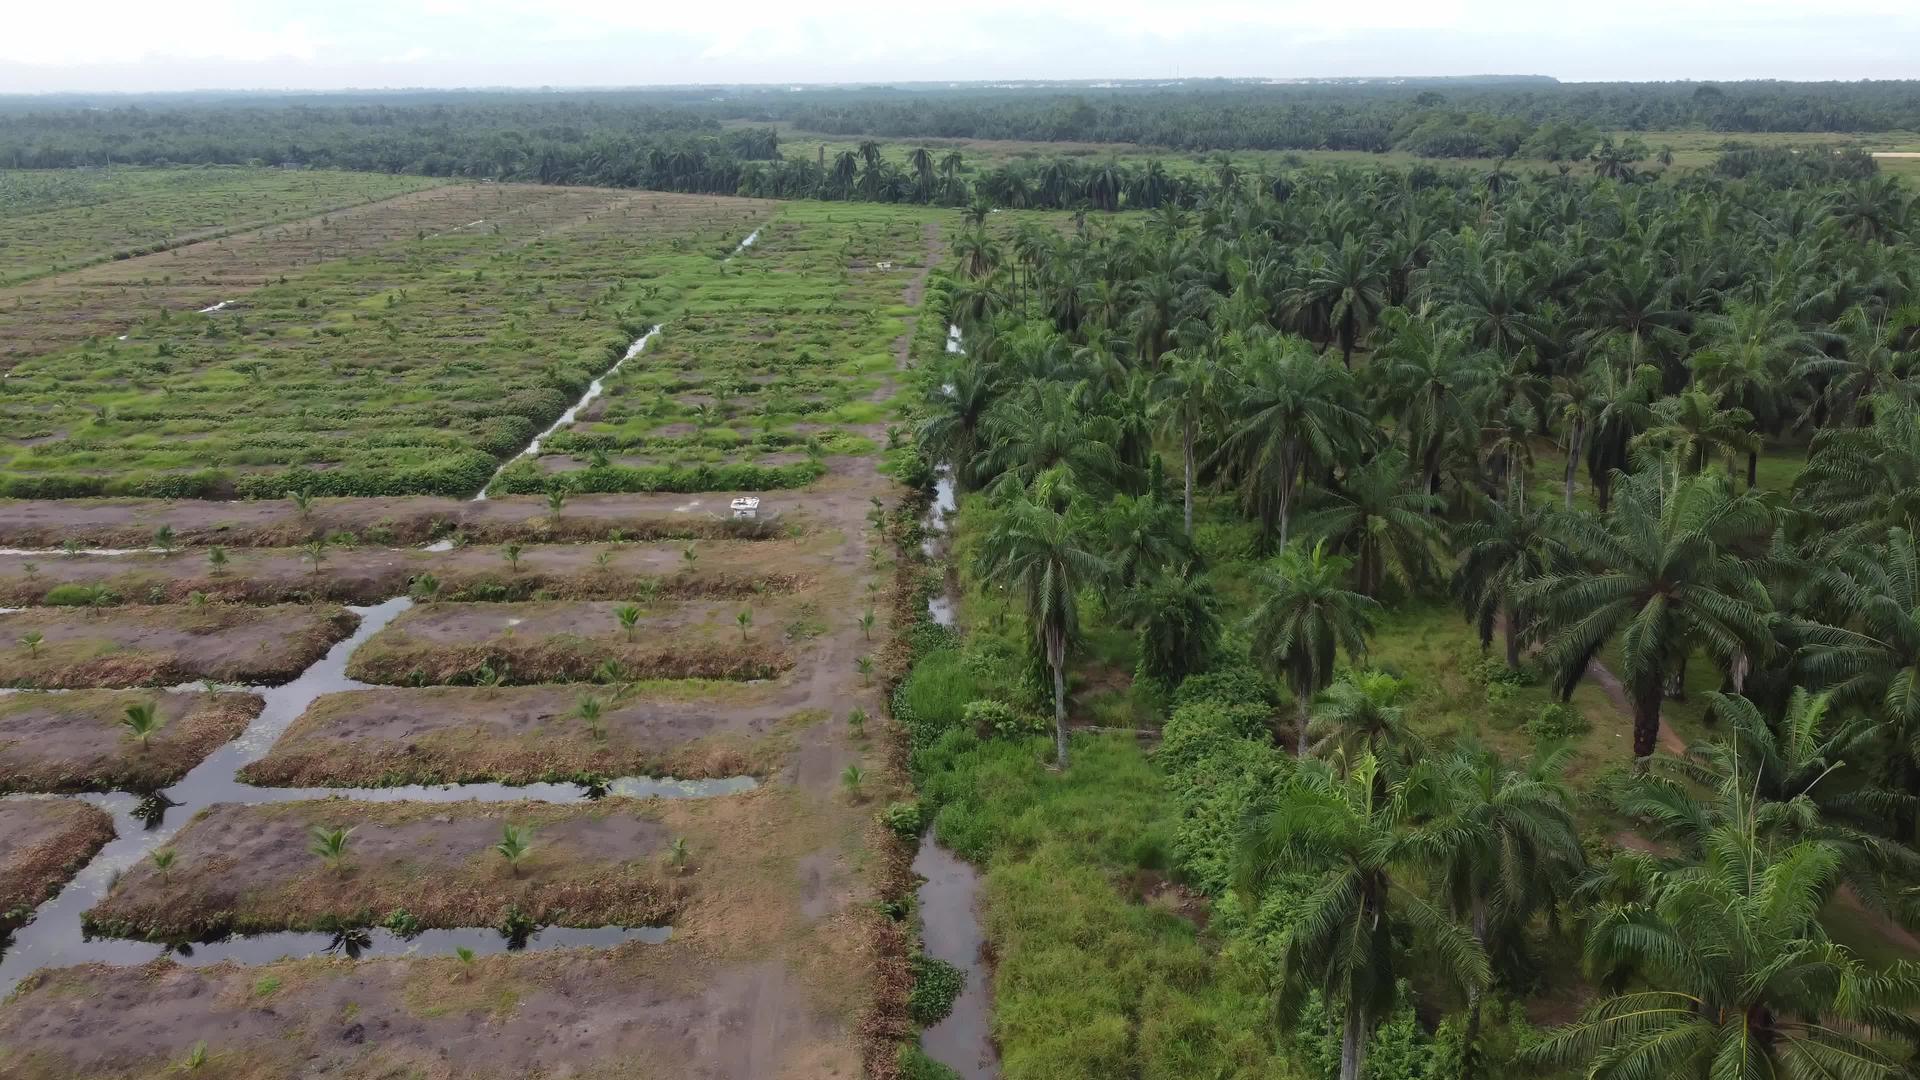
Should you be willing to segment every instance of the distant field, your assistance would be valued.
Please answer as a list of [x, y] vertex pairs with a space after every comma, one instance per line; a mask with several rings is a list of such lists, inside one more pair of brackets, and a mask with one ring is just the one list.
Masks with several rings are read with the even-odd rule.
[[315, 215], [434, 186], [443, 181], [422, 177], [328, 171], [220, 168], [0, 172], [0, 284], [9, 284], [109, 260], [151, 253], [190, 241]]
[[[1247, 150], [1196, 152], [1170, 150], [1126, 144], [894, 138], [878, 140], [887, 159], [903, 164], [914, 147], [927, 146], [937, 157], [956, 149], [965, 156], [968, 167], [975, 169], [1021, 159], [1040, 160], [1061, 156], [1098, 159], [1112, 156], [1124, 161], [1158, 159], [1175, 171], [1199, 171], [1208, 167], [1223, 154], [1247, 168], [1305, 162], [1406, 166], [1417, 163], [1485, 170], [1493, 164], [1489, 159], [1426, 158], [1404, 153], [1375, 154], [1363, 151], [1275, 151]], [[1920, 133], [1901, 132], [1854, 135], [1829, 133], [1739, 134], [1702, 131], [1613, 132], [1617, 140], [1636, 136], [1656, 155], [1663, 146], [1673, 149], [1673, 168], [1708, 167], [1729, 142], [1761, 146], [1801, 146], [1818, 145], [1888, 152], [1920, 152]], [[840, 151], [856, 149], [862, 140], [780, 127], [781, 152], [791, 158], [818, 158], [823, 150], [829, 163]], [[1920, 158], [1881, 159], [1881, 168], [1890, 173], [1920, 178]], [[1519, 159], [1514, 164], [1544, 168], [1556, 167], [1545, 160]], [[1645, 167], [1657, 167], [1650, 159]]]
[[[0, 334], [9, 318], [49, 350], [19, 361], [8, 373], [0, 401], [0, 470], [6, 495], [274, 495], [292, 488], [327, 494], [472, 494], [503, 457], [520, 449], [675, 301], [647, 280], [714, 263], [771, 211], [754, 200], [581, 189], [471, 185], [424, 192], [336, 216], [327, 225], [288, 225], [0, 291]], [[190, 265], [210, 282], [185, 293], [170, 274]], [[65, 337], [48, 340], [35, 326], [65, 326]], [[49, 310], [66, 320], [34, 320]]]

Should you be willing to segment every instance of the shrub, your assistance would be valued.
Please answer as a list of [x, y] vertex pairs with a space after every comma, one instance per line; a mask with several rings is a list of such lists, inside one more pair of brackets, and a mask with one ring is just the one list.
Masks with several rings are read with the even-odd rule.
[[1580, 710], [1569, 703], [1555, 702], [1544, 707], [1536, 717], [1526, 722], [1524, 729], [1528, 735], [1537, 740], [1558, 741], [1573, 738], [1591, 731], [1591, 725]]
[[1270, 680], [1254, 668], [1244, 665], [1235, 665], [1189, 676], [1181, 681], [1173, 696], [1174, 708], [1201, 701], [1208, 701], [1229, 705], [1276, 705], [1279, 699]]
[[911, 747], [918, 749], [931, 745], [944, 733], [964, 724], [966, 706], [979, 696], [977, 684], [965, 667], [959, 653], [950, 649], [940, 649], [929, 653], [919, 661], [894, 694], [892, 704], [893, 716], [909, 734]]
[[900, 1080], [960, 1080], [960, 1075], [952, 1069], [928, 1056], [917, 1044], [906, 1044], [901, 1046], [898, 1059]]
[[925, 812], [921, 803], [917, 801], [896, 802], [887, 806], [879, 815], [881, 821], [885, 826], [904, 839], [913, 839], [919, 837], [925, 827]]
[[958, 966], [917, 952], [910, 961], [914, 983], [909, 995], [909, 1014], [918, 1026], [927, 1027], [935, 1025], [951, 1014], [954, 1001], [965, 986], [966, 974]]
[[1006, 738], [1046, 734], [1052, 729], [1047, 717], [1020, 711], [1006, 702], [990, 699], [968, 702], [963, 711], [964, 724], [981, 738], [994, 737]]
[[68, 583], [53, 587], [45, 594], [43, 601], [47, 606], [97, 606], [117, 603], [119, 598], [103, 586]]

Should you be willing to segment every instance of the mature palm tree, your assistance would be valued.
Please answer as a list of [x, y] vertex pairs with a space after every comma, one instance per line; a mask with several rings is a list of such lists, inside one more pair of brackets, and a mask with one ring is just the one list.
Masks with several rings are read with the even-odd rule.
[[1007, 474], [1023, 485], [1045, 472], [1064, 466], [1071, 474], [1078, 489], [1090, 492], [1111, 487], [1119, 472], [1119, 460], [1111, 439], [1112, 420], [1085, 409], [1081, 393], [1029, 382], [1022, 392], [1003, 398], [985, 417], [988, 436], [973, 468], [974, 479], [983, 484]]
[[1203, 426], [1218, 414], [1214, 365], [1199, 357], [1191, 358], [1177, 350], [1165, 354], [1166, 368], [1151, 385], [1155, 402], [1151, 413], [1163, 432], [1179, 439], [1181, 448], [1183, 468], [1183, 511], [1184, 531], [1190, 539], [1193, 533], [1194, 489], [1197, 466], [1197, 443]]
[[1873, 971], [1825, 935], [1817, 916], [1831, 894], [1840, 860], [1830, 847], [1810, 840], [1773, 853], [1750, 833], [1729, 824], [1718, 828], [1701, 864], [1648, 875], [1647, 896], [1603, 908], [1586, 935], [1586, 964], [1597, 977], [1631, 971], [1639, 987], [1604, 997], [1533, 1052], [1539, 1061], [1576, 1067], [1593, 1080], [1746, 1080], [1760, 1076], [1788, 1080], [1892, 1080], [1909, 1075], [1905, 1055], [1882, 1041], [1886, 1035], [1916, 1036], [1913, 1010], [1920, 1005], [1920, 968], [1904, 960]]
[[[1782, 302], [1752, 303], [1731, 300], [1724, 315], [1709, 317], [1704, 328], [1710, 345], [1693, 356], [1692, 364], [1702, 384], [1720, 394], [1722, 401], [1747, 412], [1762, 431], [1777, 433], [1791, 396], [1788, 390], [1790, 368], [1812, 351], [1812, 338], [1793, 324]], [[1757, 483], [1758, 439], [1748, 450], [1747, 483], [1750, 488]]]
[[1795, 480], [1795, 504], [1810, 508], [1841, 540], [1898, 527], [1912, 533], [1920, 532], [1920, 413], [1890, 398], [1874, 402], [1872, 424], [1863, 428], [1826, 429], [1814, 437], [1806, 470]]
[[1000, 385], [989, 366], [964, 359], [948, 368], [946, 380], [928, 399], [928, 406], [917, 433], [916, 444], [934, 459], [953, 463], [956, 481], [965, 489], [973, 486], [971, 464], [980, 452], [983, 426], [1000, 393]]
[[1393, 931], [1397, 920], [1410, 923], [1431, 939], [1451, 978], [1474, 991], [1486, 984], [1489, 974], [1486, 956], [1469, 935], [1425, 899], [1396, 880], [1394, 870], [1406, 862], [1403, 824], [1409, 812], [1405, 782], [1383, 782], [1377, 760], [1364, 754], [1347, 769], [1334, 762], [1303, 762], [1279, 789], [1249, 810], [1237, 859], [1236, 887], [1251, 894], [1282, 881], [1308, 883], [1281, 941], [1276, 1010], [1283, 1022], [1296, 1022], [1305, 999], [1316, 990], [1342, 1017], [1340, 1080], [1358, 1080], [1363, 1075], [1369, 1035], [1393, 1005], [1405, 957]]
[[[1521, 975], [1529, 963], [1522, 945], [1529, 923], [1567, 898], [1584, 868], [1584, 855], [1574, 814], [1575, 798], [1563, 775], [1572, 753], [1566, 747], [1542, 748], [1523, 769], [1506, 768], [1494, 753], [1468, 746], [1430, 764], [1412, 786], [1421, 790], [1425, 813], [1403, 845], [1424, 866], [1453, 918], [1466, 924], [1494, 967]], [[1470, 1078], [1476, 1061], [1483, 995], [1473, 988], [1463, 1049], [1462, 1078]]]
[[1920, 402], [1920, 379], [1916, 379], [1915, 358], [1897, 347], [1894, 329], [1885, 318], [1871, 317], [1865, 307], [1857, 305], [1849, 309], [1822, 335], [1835, 351], [1810, 355], [1794, 368], [1795, 377], [1824, 383], [1823, 397], [1832, 419], [1859, 424], [1869, 421], [1867, 405], [1887, 398], [1909, 408]]
[[1278, 681], [1285, 681], [1294, 696], [1297, 713], [1297, 753], [1304, 756], [1308, 750], [1310, 709], [1313, 699], [1332, 680], [1337, 650], [1344, 648], [1351, 662], [1359, 663], [1367, 651], [1367, 640], [1381, 606], [1372, 599], [1344, 588], [1352, 561], [1326, 552], [1323, 544], [1306, 551], [1294, 546], [1282, 552], [1260, 580], [1261, 601], [1248, 620], [1253, 660]]
[[1239, 480], [1244, 505], [1260, 519], [1264, 530], [1277, 530], [1279, 546], [1285, 547], [1289, 539], [1293, 503], [1303, 476], [1310, 467], [1330, 468], [1348, 461], [1374, 429], [1358, 406], [1353, 380], [1344, 370], [1326, 365], [1298, 342], [1260, 335], [1245, 343], [1224, 394], [1229, 397], [1227, 433], [1208, 464], [1225, 465]]
[[977, 280], [987, 276], [1001, 265], [1003, 254], [997, 241], [988, 236], [982, 228], [964, 230], [954, 241], [952, 246], [963, 275], [970, 279]]
[[1726, 480], [1711, 473], [1678, 481], [1669, 491], [1663, 469], [1630, 477], [1611, 513], [1603, 518], [1578, 513], [1563, 518], [1560, 531], [1579, 568], [1544, 576], [1520, 595], [1551, 631], [1542, 657], [1566, 697], [1570, 695], [1597, 653], [1611, 641], [1620, 644], [1622, 663], [1621, 677], [1634, 714], [1633, 755], [1643, 766], [1656, 749], [1662, 700], [1670, 671], [1694, 648], [1703, 648], [1720, 662], [1731, 665], [1737, 656], [1763, 661], [1771, 649], [1768, 594], [1742, 557], [1741, 547], [1758, 545], [1771, 533], [1771, 512], [1751, 494], [1733, 495]]
[[1312, 495], [1298, 526], [1301, 537], [1308, 541], [1326, 541], [1353, 555], [1357, 563], [1356, 583], [1363, 594], [1373, 598], [1387, 579], [1408, 591], [1434, 573], [1434, 549], [1443, 541], [1443, 528], [1434, 516], [1442, 500], [1409, 482], [1407, 457], [1396, 447], [1348, 473], [1343, 481]]
[[1451, 331], [1395, 308], [1383, 313], [1380, 326], [1389, 334], [1387, 343], [1377, 350], [1371, 368], [1376, 383], [1384, 389], [1382, 405], [1395, 417], [1398, 430], [1405, 433], [1408, 457], [1419, 464], [1423, 480], [1422, 490], [1438, 494], [1441, 462], [1448, 447], [1475, 429], [1474, 401], [1492, 374], [1485, 355], [1468, 349], [1465, 331]]
[[1206, 669], [1215, 656], [1222, 630], [1219, 599], [1206, 576], [1195, 569], [1168, 566], [1152, 574], [1128, 593], [1118, 611], [1139, 629], [1142, 669], [1173, 687], [1186, 675]]
[[1636, 448], [1643, 446], [1660, 448], [1685, 472], [1691, 474], [1701, 472], [1715, 454], [1724, 453], [1731, 473], [1734, 453], [1741, 451], [1756, 452], [1760, 441], [1753, 428], [1753, 416], [1743, 408], [1722, 408], [1719, 392], [1700, 389], [1689, 389], [1654, 403], [1651, 408], [1651, 425], [1629, 444]]
[[1077, 507], [1062, 512], [1042, 502], [1033, 501], [1021, 493], [999, 510], [983, 538], [980, 557], [982, 579], [1002, 582], [1018, 596], [1036, 641], [1052, 673], [1057, 765], [1063, 769], [1069, 764], [1065, 700], [1065, 669], [1069, 649], [1079, 632], [1079, 608], [1081, 591], [1107, 578], [1111, 570], [1090, 539], [1090, 523]]
[[1570, 557], [1554, 526], [1558, 516], [1539, 508], [1512, 509], [1492, 500], [1484, 500], [1473, 518], [1457, 527], [1454, 535], [1457, 557], [1452, 589], [1477, 629], [1483, 649], [1491, 643], [1496, 626], [1503, 633], [1506, 663], [1511, 670], [1520, 668], [1522, 641], [1536, 633], [1536, 615], [1524, 601], [1528, 583], [1568, 567]]
[[1350, 370], [1357, 342], [1362, 338], [1382, 311], [1387, 280], [1382, 260], [1374, 245], [1348, 232], [1337, 248], [1317, 254], [1308, 265], [1304, 281], [1292, 298], [1295, 308], [1312, 313], [1314, 322], [1325, 329], [1328, 343], [1337, 340], [1341, 348], [1344, 366]]
[[1364, 753], [1371, 754], [1390, 770], [1402, 775], [1424, 750], [1420, 735], [1410, 726], [1400, 699], [1404, 684], [1392, 675], [1377, 671], [1358, 671], [1332, 681], [1313, 708], [1309, 722], [1310, 748], [1317, 757], [1329, 757], [1337, 753], [1354, 760]]

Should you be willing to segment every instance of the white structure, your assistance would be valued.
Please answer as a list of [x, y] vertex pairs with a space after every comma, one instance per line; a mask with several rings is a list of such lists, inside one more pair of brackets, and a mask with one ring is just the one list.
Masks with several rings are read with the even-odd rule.
[[743, 496], [732, 500], [730, 506], [733, 519], [757, 519], [761, 499], [757, 497]]

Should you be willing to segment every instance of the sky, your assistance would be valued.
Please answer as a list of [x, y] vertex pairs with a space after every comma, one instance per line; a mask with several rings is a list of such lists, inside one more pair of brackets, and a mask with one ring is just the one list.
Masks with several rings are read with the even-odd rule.
[[67, 4], [22, 0], [5, 17], [0, 40], [0, 92], [510, 86], [626, 86], [699, 83], [772, 83], [1115, 78], [1543, 74], [1567, 80], [1920, 78], [1920, 0], [1609, 0], [1600, 4], [1525, 0], [1263, 0], [964, 0], [959, 4], [915, 4], [892, 0], [732, 0], [728, 4], [637, 0], [94, 0]]

